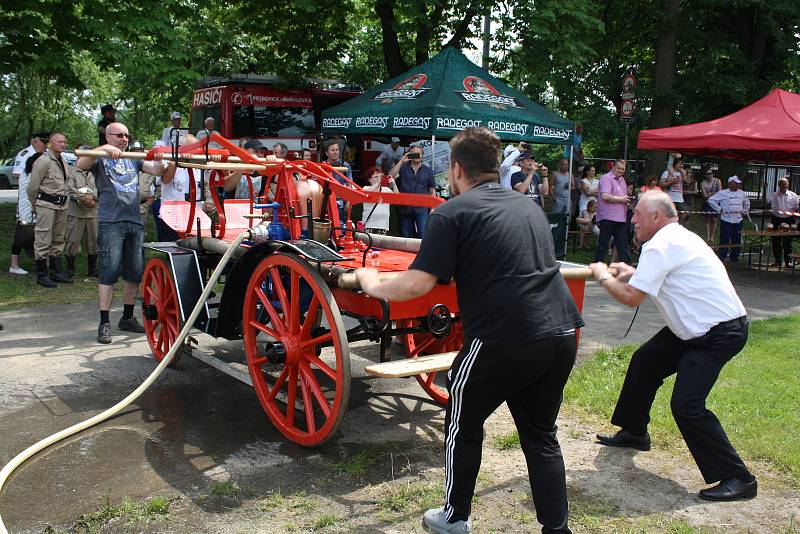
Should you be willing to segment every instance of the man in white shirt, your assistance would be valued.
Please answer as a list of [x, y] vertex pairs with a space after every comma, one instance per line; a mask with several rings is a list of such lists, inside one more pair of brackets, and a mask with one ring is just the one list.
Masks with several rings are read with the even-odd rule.
[[735, 245], [730, 250], [731, 262], [738, 262], [741, 244], [741, 238], [743, 214], [747, 213], [750, 208], [750, 203], [744, 192], [740, 188], [742, 181], [735, 175], [728, 178], [728, 188], [721, 190], [707, 200], [714, 211], [721, 214], [720, 231], [720, 247], [718, 253], [719, 257], [724, 261], [728, 254], [730, 248], [721, 246], [730, 244]]
[[[797, 217], [793, 214], [798, 211], [798, 205], [800, 201], [797, 194], [788, 189], [789, 181], [785, 178], [781, 178], [778, 182], [779, 190], [771, 194], [769, 201], [772, 213], [771, 223], [776, 232], [789, 230], [796, 225]], [[771, 238], [773, 252], [775, 261], [773, 266], [780, 267], [782, 257], [786, 268], [791, 267], [792, 240], [792, 236], [784, 236], [776, 235]]]
[[376, 160], [376, 166], [380, 168], [385, 174], [404, 156], [404, 150], [400, 143], [400, 139], [397, 137], [392, 137], [390, 144], [384, 146], [380, 154]]
[[35, 219], [30, 202], [27, 195], [27, 188], [29, 181], [29, 175], [24, 171], [28, 159], [35, 154], [43, 152], [46, 147], [46, 141], [49, 136], [46, 132], [32, 134], [30, 141], [30, 145], [18, 153], [15, 159], [12, 173], [18, 185], [17, 221], [10, 259], [9, 274], [24, 275], [29, 273], [19, 266], [19, 257], [22, 251], [22, 244], [31, 241]]
[[525, 142], [520, 142], [518, 146], [508, 145], [503, 151], [503, 160], [500, 167], [500, 185], [508, 189], [513, 189], [511, 182], [511, 177], [515, 172], [520, 172], [521, 167], [516, 164], [521, 154], [530, 150], [530, 144]]
[[638, 240], [644, 243], [637, 268], [621, 263], [611, 264], [617, 271], [615, 276], [601, 261], [590, 265], [595, 278], [619, 302], [632, 307], [639, 306], [649, 294], [668, 324], [633, 354], [611, 422], [622, 428], [615, 435], [597, 435], [599, 443], [610, 446], [628, 447], [645, 451], [650, 449], [650, 438], [647, 432], [649, 412], [657, 391], [667, 377], [677, 374], [670, 404], [678, 427], [707, 484], [720, 483], [700, 491], [699, 496], [705, 500], [728, 501], [754, 498], [757, 493], [757, 483], [729, 441], [718, 419], [706, 406], [705, 402], [723, 366], [743, 348], [748, 338], [748, 325], [745, 309], [737, 295], [722, 263], [699, 236], [677, 224], [678, 215], [670, 198], [663, 192], [651, 191], [644, 194], [636, 207], [633, 222]]
[[[164, 146], [172, 146], [174, 140], [179, 139], [181, 136], [188, 135], [189, 131], [185, 128], [181, 128], [181, 124], [182, 118], [180, 112], [175, 111], [171, 113], [171, 125], [163, 129], [161, 140]], [[176, 128], [176, 132], [172, 130]]]

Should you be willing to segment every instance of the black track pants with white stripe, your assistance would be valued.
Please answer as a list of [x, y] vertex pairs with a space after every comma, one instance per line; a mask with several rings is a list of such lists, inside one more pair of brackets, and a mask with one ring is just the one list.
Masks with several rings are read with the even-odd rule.
[[507, 403], [518, 430], [527, 465], [537, 519], [543, 526], [542, 532], [571, 532], [567, 526], [568, 510], [564, 464], [556, 433], [555, 421], [562, 401], [563, 389], [575, 361], [577, 347], [574, 334], [549, 337], [523, 345], [498, 349], [485, 346], [477, 339], [468, 341], [457, 356], [449, 373], [447, 384], [450, 395], [445, 422], [445, 511], [450, 522], [467, 519], [470, 514], [471, 502], [481, 461], [484, 422], [503, 402]]

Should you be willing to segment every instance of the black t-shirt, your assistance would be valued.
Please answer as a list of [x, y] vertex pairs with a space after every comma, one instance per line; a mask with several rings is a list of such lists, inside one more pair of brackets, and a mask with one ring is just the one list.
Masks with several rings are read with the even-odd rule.
[[455, 278], [460, 311], [467, 341], [478, 338], [488, 346], [509, 346], [522, 344], [582, 326], [583, 322], [556, 262], [550, 227], [546, 216], [539, 206], [532, 206], [528, 198], [492, 182], [480, 185], [447, 201], [432, 212], [426, 228], [419, 253], [410, 268], [433, 274], [444, 284]]
[[[109, 124], [116, 121], [110, 121], [104, 117], [97, 124], [98, 128], [100, 127], [107, 128]], [[105, 134], [101, 134], [98, 130], [99, 142], [99, 146], [107, 144], [107, 140]]]
[[[540, 191], [540, 186], [542, 182], [540, 176], [535, 172], [530, 182], [526, 196], [530, 198], [540, 206], [542, 206], [542, 199]], [[523, 183], [527, 178], [527, 173], [520, 171], [511, 174], [511, 187], [513, 188], [516, 184]]]

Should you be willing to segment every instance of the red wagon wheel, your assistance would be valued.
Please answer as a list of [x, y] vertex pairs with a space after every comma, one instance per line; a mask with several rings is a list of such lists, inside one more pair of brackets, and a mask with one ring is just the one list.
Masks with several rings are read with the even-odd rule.
[[245, 353], [251, 378], [261, 405], [276, 428], [289, 439], [303, 446], [319, 445], [331, 437], [341, 422], [348, 400], [351, 380], [349, 354], [346, 333], [339, 309], [328, 287], [320, 275], [310, 267], [307, 262], [294, 255], [275, 253], [264, 258], [253, 272], [247, 286], [242, 317]]
[[[161, 258], [152, 258], [146, 265], [143, 273], [141, 293], [142, 297], [143, 323], [147, 339], [155, 359], [160, 362], [165, 357], [175, 341], [181, 328], [181, 322], [176, 288], [169, 265]], [[179, 351], [173, 359], [170, 366], [177, 364], [183, 352]]]
[[[430, 333], [410, 333], [402, 336], [407, 358], [412, 358], [427, 355], [461, 350], [463, 343], [463, 331], [460, 321], [455, 321], [452, 326], [450, 333], [446, 336], [438, 339]], [[433, 400], [443, 406], [447, 404], [449, 395], [443, 380], [444, 374], [437, 380], [438, 372], [422, 373], [416, 376], [417, 381]], [[400, 321], [399, 327], [404, 328], [419, 326], [419, 321], [410, 319]]]

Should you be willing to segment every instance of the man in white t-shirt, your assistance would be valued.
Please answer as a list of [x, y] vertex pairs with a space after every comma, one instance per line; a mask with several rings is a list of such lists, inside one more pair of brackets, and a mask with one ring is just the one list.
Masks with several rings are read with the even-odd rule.
[[161, 140], [164, 146], [172, 146], [174, 140], [179, 139], [181, 136], [188, 135], [189, 131], [185, 128], [181, 128], [182, 118], [180, 112], [175, 111], [171, 113], [171, 124], [163, 129]]
[[611, 265], [618, 270], [615, 276], [604, 263], [592, 263], [590, 267], [596, 279], [619, 302], [632, 307], [639, 306], [649, 294], [668, 324], [633, 354], [611, 422], [622, 428], [615, 435], [597, 435], [599, 443], [610, 446], [627, 447], [645, 451], [650, 449], [650, 438], [647, 432], [649, 412], [657, 391], [667, 377], [677, 374], [670, 404], [678, 427], [707, 484], [719, 484], [700, 491], [699, 496], [705, 500], [728, 501], [754, 498], [757, 493], [757, 483], [729, 441], [718, 419], [706, 406], [706, 400], [723, 366], [743, 348], [748, 338], [748, 325], [745, 309], [737, 295], [721, 261], [699, 236], [677, 224], [678, 216], [671, 199], [664, 192], [652, 191], [644, 194], [637, 205], [633, 219], [639, 241], [644, 242], [637, 269], [621, 262]]
[[728, 188], [719, 191], [707, 200], [712, 209], [720, 214], [720, 247], [718, 251], [719, 258], [724, 261], [728, 254], [730, 248], [723, 245], [733, 245], [730, 249], [731, 262], [738, 262], [741, 245], [741, 237], [743, 222], [743, 215], [749, 211], [750, 207], [749, 199], [741, 189], [742, 181], [735, 175], [728, 178]]

